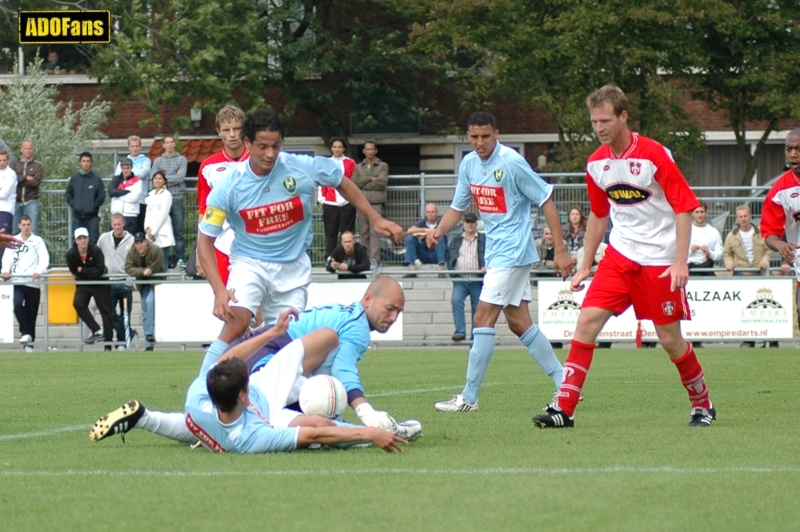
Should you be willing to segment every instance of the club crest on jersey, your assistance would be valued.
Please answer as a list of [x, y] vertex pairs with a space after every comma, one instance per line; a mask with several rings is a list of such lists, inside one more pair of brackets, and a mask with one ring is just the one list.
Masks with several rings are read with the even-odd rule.
[[632, 175], [637, 176], [641, 173], [641, 163], [634, 161], [630, 161], [629, 164], [630, 171]]
[[606, 190], [608, 196], [615, 204], [622, 206], [632, 206], [647, 202], [653, 194], [649, 191], [631, 184], [622, 182], [611, 185]]
[[297, 190], [297, 183], [294, 177], [286, 177], [283, 182], [283, 186], [285, 190], [288, 194], [295, 194]]
[[667, 302], [662, 304], [662, 308], [665, 315], [670, 316], [674, 313], [675, 309], [675, 305], [671, 302]]
[[504, 176], [504, 173], [502, 169], [495, 169], [493, 173], [494, 179], [498, 184], [501, 182]]

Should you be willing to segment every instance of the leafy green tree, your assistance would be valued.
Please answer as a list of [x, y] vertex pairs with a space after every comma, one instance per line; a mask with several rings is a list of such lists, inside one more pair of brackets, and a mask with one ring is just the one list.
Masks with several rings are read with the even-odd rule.
[[[684, 5], [685, 25], [692, 30], [685, 47], [694, 51], [691, 62], [686, 63], [680, 73], [681, 77], [693, 89], [694, 97], [707, 103], [712, 110], [721, 112], [734, 132], [740, 155], [747, 166], [739, 179], [742, 186], [749, 185], [757, 167], [759, 155], [769, 135], [780, 127], [781, 120], [793, 118], [797, 119], [800, 113], [800, 4], [795, 0], [685, 0]], [[746, 137], [747, 130], [761, 130], [762, 134], [752, 148]]]

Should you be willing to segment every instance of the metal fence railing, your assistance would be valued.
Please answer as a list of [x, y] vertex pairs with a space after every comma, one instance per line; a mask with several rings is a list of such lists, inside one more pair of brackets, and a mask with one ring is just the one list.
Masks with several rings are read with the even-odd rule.
[[[423, 216], [425, 203], [436, 203], [443, 213], [452, 201], [457, 175], [451, 174], [391, 175], [384, 215], [406, 229]], [[39, 235], [44, 238], [51, 256], [51, 263], [56, 266], [65, 266], [65, 253], [72, 244], [71, 217], [65, 194], [68, 179], [44, 180], [40, 192]], [[768, 187], [694, 187], [695, 194], [709, 204], [708, 217], [709, 223], [718, 229], [723, 238], [736, 226], [735, 208], [742, 204], [750, 207], [757, 225]], [[589, 206], [585, 183], [559, 183], [566, 178], [571, 179], [582, 174], [542, 174], [545, 179], [555, 183], [554, 201], [558, 205], [563, 224], [567, 219], [567, 213], [573, 205], [579, 207], [588, 214]], [[196, 239], [197, 188], [187, 188], [184, 198], [186, 216], [184, 229], [187, 253], [191, 250]], [[325, 240], [320, 205], [315, 205], [313, 217], [313, 240], [308, 252], [315, 267], [324, 265]], [[382, 245], [383, 258], [386, 265], [395, 265], [403, 262], [403, 244], [396, 245], [385, 238]], [[531, 210], [535, 237], [539, 237], [545, 224], [543, 217], [537, 208]], [[109, 201], [105, 202], [100, 212], [101, 232], [109, 230]], [[780, 261], [774, 253], [770, 267], [779, 267]], [[187, 178], [187, 187], [194, 187], [195, 178]], [[473, 203], [467, 211], [478, 212]]]

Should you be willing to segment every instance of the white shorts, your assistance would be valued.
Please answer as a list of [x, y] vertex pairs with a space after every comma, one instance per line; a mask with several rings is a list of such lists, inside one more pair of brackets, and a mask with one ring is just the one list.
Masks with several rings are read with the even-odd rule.
[[232, 290], [238, 302], [231, 302], [230, 306], [247, 308], [253, 315], [263, 302], [264, 321], [268, 322], [277, 318], [281, 311], [291, 308], [301, 311], [305, 309], [307, 298], [307, 288], [311, 281], [311, 264], [308, 255], [303, 253], [299, 259], [290, 263], [282, 263], [268, 262], [234, 255], [230, 255], [230, 272], [227, 285], [228, 290]]
[[268, 401], [270, 423], [276, 428], [287, 428], [290, 422], [301, 413], [284, 407], [298, 401], [301, 387], [307, 379], [302, 375], [303, 371], [304, 347], [301, 340], [297, 338], [273, 356], [268, 363], [259, 370], [250, 375], [249, 382], [250, 386], [258, 389]]
[[507, 268], [488, 268], [483, 280], [483, 285], [479, 299], [484, 302], [503, 307], [510, 306], [518, 306], [522, 300], [531, 302], [530, 278], [531, 264]]

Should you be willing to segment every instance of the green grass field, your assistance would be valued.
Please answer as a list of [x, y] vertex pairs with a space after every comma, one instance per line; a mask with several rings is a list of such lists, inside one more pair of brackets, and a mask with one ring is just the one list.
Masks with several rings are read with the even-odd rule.
[[0, 530], [301, 530], [308, 531], [415, 530], [702, 531], [796, 530], [800, 528], [798, 435], [800, 358], [796, 349], [763, 350], [711, 349], [699, 351], [719, 419], [708, 429], [688, 429], [689, 404], [675, 370], [661, 350], [598, 350], [573, 429], [536, 430], [529, 419], [551, 398], [551, 384], [523, 350], [497, 350], [481, 393], [479, 413], [445, 414], [435, 412], [431, 404], [461, 390], [466, 365], [466, 350], [379, 350], [368, 353], [361, 370], [371, 402], [399, 419], [416, 418], [424, 424], [424, 436], [394, 456], [375, 449], [303, 451], [277, 455], [221, 455], [186, 448], [140, 430], [131, 431], [125, 444], [117, 436], [92, 444], [87, 433], [97, 417], [134, 397], [150, 408], [181, 409], [186, 388], [200, 364], [199, 352], [111, 353], [0, 353]]

